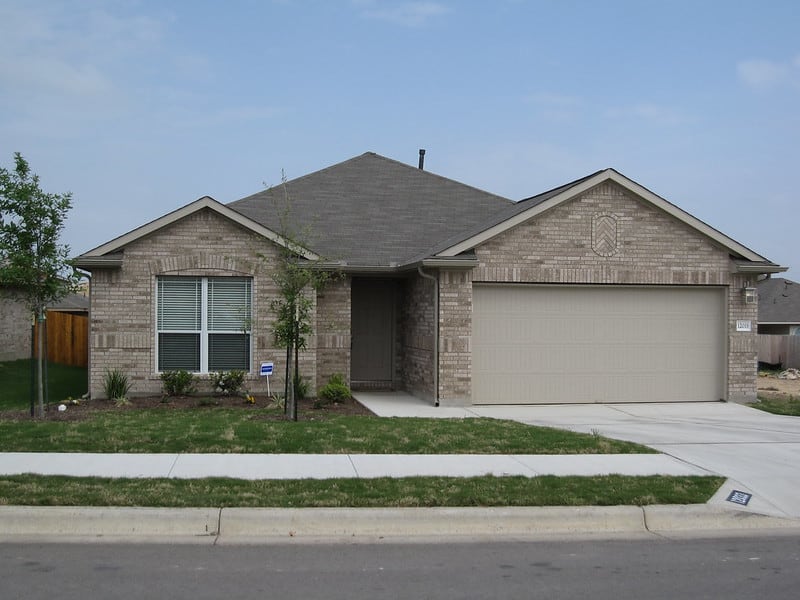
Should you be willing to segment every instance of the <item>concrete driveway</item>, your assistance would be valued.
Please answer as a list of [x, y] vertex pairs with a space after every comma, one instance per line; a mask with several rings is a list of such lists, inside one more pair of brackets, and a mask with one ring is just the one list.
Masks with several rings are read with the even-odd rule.
[[[407, 395], [376, 403], [377, 394], [366, 404], [379, 415], [462, 417], [481, 416], [514, 420], [533, 425], [546, 426], [588, 433], [596, 431], [605, 436], [645, 444], [663, 453], [730, 479], [710, 503], [737, 509], [784, 517], [800, 518], [800, 417], [779, 416], [733, 403], [686, 403], [586, 405], [503, 406], [435, 407]], [[727, 501], [733, 489], [754, 495], [746, 507]]]
[[728, 503], [727, 498], [733, 489], [754, 494], [747, 508], [756, 512], [781, 516], [800, 517], [800, 418], [779, 416], [733, 403], [677, 403], [673, 404], [646, 404], [471, 407], [476, 415], [513, 419], [535, 425], [542, 425], [583, 432], [597, 431], [604, 436], [645, 444], [674, 457], [731, 479], [715, 497], [712, 503]]

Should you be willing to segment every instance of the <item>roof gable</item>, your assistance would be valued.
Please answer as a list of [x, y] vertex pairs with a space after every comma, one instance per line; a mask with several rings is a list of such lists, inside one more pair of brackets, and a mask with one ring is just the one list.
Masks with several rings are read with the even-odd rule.
[[81, 255], [76, 260], [78, 265], [91, 263], [93, 259], [115, 254], [131, 243], [156, 232], [188, 216], [204, 209], [208, 209], [267, 239], [279, 245], [290, 249], [304, 258], [311, 260], [317, 260], [320, 256], [306, 249], [296, 246], [291, 246], [289, 242], [274, 231], [223, 204], [210, 197], [206, 196], [197, 200], [116, 238]]
[[475, 228], [460, 239], [453, 239], [435, 251], [438, 257], [452, 257], [467, 251], [496, 236], [555, 207], [573, 199], [601, 183], [612, 181], [659, 209], [667, 213], [712, 240], [735, 256], [754, 262], [772, 265], [768, 260], [703, 222], [613, 169], [609, 168], [536, 196], [521, 201], [505, 211]]

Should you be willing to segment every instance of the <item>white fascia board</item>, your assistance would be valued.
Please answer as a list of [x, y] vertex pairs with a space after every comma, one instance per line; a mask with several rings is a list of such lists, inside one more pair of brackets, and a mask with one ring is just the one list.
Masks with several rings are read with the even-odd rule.
[[765, 263], [769, 261], [686, 212], [612, 169], [607, 169], [592, 177], [513, 217], [440, 252], [435, 256], [450, 257], [471, 249], [492, 238], [573, 198], [606, 181], [611, 180], [653, 205], [688, 225], [730, 251], [752, 261]]
[[275, 243], [287, 248], [308, 260], [318, 260], [319, 256], [304, 248], [292, 245], [279, 235], [273, 231], [235, 211], [211, 198], [206, 196], [116, 238], [83, 254], [78, 258], [98, 257], [108, 253], [116, 251], [131, 243], [180, 220], [200, 210], [207, 208], [253, 232]]

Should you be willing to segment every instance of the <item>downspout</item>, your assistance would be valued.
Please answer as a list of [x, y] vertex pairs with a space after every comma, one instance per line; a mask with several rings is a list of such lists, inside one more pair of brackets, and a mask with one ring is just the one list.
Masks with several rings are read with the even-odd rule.
[[434, 341], [433, 352], [434, 374], [434, 406], [439, 407], [439, 281], [438, 276], [431, 275], [424, 272], [422, 266], [418, 266], [418, 272], [421, 277], [434, 281]]

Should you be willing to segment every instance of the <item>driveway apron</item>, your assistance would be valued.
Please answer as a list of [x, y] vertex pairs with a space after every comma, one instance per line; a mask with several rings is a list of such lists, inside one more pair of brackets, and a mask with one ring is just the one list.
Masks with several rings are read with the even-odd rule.
[[[664, 403], [658, 404], [512, 406], [474, 406], [469, 408], [475, 415], [511, 419], [533, 425], [547, 426], [588, 433], [595, 432], [608, 437], [644, 444], [683, 461], [730, 478], [711, 503], [778, 516], [800, 517], [800, 418], [774, 415], [753, 408], [731, 403]], [[734, 490], [753, 495], [746, 507], [731, 501], [746, 498], [738, 494], [728, 500]]]

